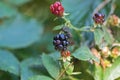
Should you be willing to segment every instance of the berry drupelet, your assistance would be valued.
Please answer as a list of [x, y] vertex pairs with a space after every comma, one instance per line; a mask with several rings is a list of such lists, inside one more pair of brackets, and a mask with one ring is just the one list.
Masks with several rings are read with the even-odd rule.
[[62, 2], [56, 1], [55, 3], [50, 5], [50, 10], [52, 13], [53, 14], [57, 16], [62, 17], [64, 12], [64, 8], [61, 3]]
[[62, 33], [61, 34], [57, 34], [54, 38], [53, 41], [53, 45], [54, 45], [56, 50], [62, 51], [66, 51], [67, 50], [67, 46], [70, 44], [69, 39], [69, 38], [66, 34]]
[[96, 24], [103, 24], [104, 20], [105, 21], [104, 17], [105, 19], [105, 15], [100, 13], [95, 13], [93, 17], [93, 21], [94, 20]]

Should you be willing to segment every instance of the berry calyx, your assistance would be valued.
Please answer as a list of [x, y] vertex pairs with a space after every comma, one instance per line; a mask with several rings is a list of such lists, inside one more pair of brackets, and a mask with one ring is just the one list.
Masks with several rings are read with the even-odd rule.
[[56, 1], [55, 3], [50, 5], [50, 10], [52, 13], [53, 14], [59, 17], [62, 17], [64, 12], [64, 8], [61, 3], [62, 2]]
[[61, 51], [61, 55], [63, 62], [70, 61], [71, 61], [72, 57], [71, 59], [71, 55], [70, 51], [66, 50], [68, 51]]
[[93, 17], [94, 22], [97, 24], [103, 24], [104, 20], [105, 21], [104, 17], [105, 19], [105, 15], [100, 13], [95, 13]]

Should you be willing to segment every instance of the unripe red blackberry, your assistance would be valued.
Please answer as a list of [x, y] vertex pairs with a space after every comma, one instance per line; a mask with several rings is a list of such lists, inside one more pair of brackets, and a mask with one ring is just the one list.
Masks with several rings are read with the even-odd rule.
[[63, 16], [64, 11], [64, 7], [62, 6], [61, 2], [57, 1], [55, 3], [50, 5], [50, 10], [52, 13], [53, 14], [60, 17]]
[[70, 51], [61, 51], [61, 56], [66, 58], [71, 56], [71, 55]]
[[53, 41], [53, 45], [54, 45], [56, 50], [62, 51], [66, 51], [69, 44], [70, 44], [69, 39], [66, 34], [62, 33], [61, 34], [57, 34], [54, 38]]
[[93, 21], [94, 20], [96, 24], [103, 24], [104, 20], [105, 21], [104, 17], [105, 19], [105, 15], [100, 13], [95, 13], [93, 17]]

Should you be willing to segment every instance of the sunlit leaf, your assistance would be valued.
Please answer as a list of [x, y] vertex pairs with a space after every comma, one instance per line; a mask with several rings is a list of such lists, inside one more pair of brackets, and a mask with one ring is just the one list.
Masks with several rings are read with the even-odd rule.
[[94, 60], [98, 62], [99, 62], [99, 58], [98, 60], [91, 52], [87, 46], [83, 46], [81, 47], [76, 50], [75, 51], [73, 54], [74, 57], [80, 60], [84, 60], [84, 61], [93, 59]]
[[74, 69], [74, 65], [71, 65], [71, 63], [66, 61], [66, 62], [63, 63], [65, 69], [67, 74], [70, 75], [72, 74]]
[[104, 71], [100, 65], [90, 65], [88, 70], [87, 70], [89, 74], [91, 74], [93, 76], [94, 80], [103, 80], [104, 75]]
[[112, 67], [106, 69], [105, 73], [104, 80], [115, 80], [115, 79], [120, 77], [120, 56], [119, 59], [118, 57], [112, 65]]
[[104, 72], [101, 66], [95, 66], [94, 75], [95, 76], [93, 76], [95, 80], [103, 80], [103, 74]]

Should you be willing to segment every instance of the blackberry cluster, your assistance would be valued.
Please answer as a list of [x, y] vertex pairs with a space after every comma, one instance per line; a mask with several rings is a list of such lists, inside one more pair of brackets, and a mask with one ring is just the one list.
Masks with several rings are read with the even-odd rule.
[[70, 43], [69, 38], [71, 38], [67, 35], [63, 33], [59, 34], [58, 34], [54, 37], [53, 44], [54, 45], [56, 50], [62, 51], [66, 51], [68, 46]]
[[64, 11], [64, 7], [62, 6], [61, 2], [57, 1], [55, 3], [50, 5], [50, 10], [52, 13], [53, 14], [60, 17], [63, 16]]
[[104, 17], [105, 19], [105, 15], [100, 13], [95, 13], [93, 17], [93, 21], [94, 20], [96, 24], [103, 24], [104, 20], [105, 21]]

